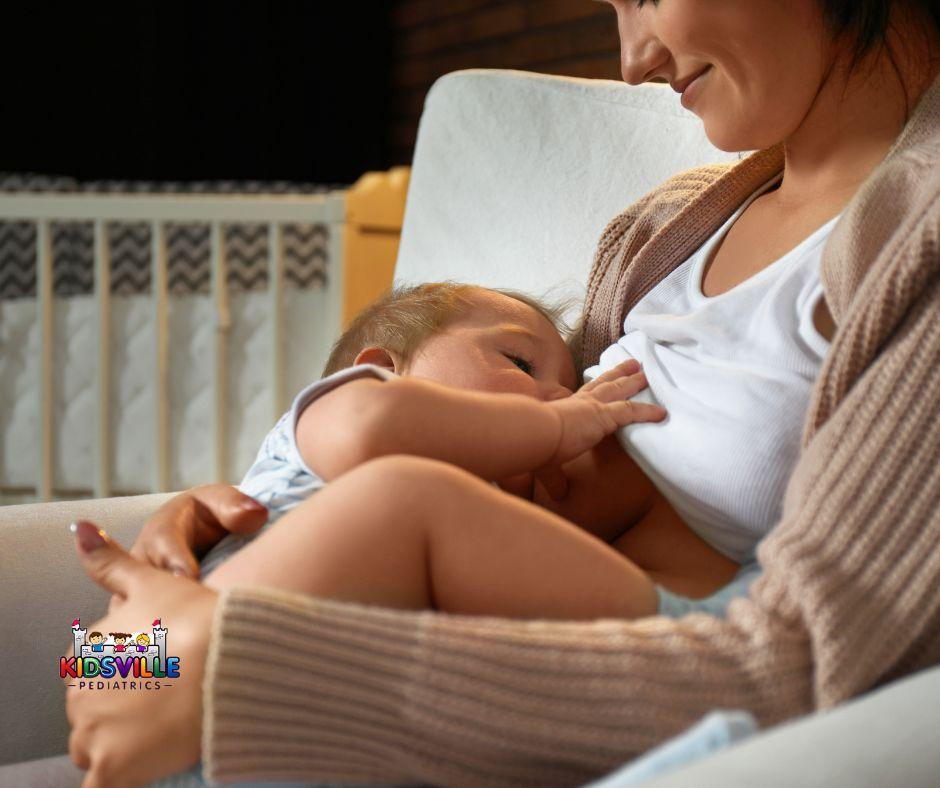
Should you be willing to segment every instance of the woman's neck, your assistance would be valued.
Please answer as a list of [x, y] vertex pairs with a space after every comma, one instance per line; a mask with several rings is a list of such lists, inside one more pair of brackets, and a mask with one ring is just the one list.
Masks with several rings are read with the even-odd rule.
[[815, 102], [799, 127], [785, 142], [785, 164], [784, 177], [779, 189], [772, 193], [774, 202], [782, 209], [795, 210], [811, 205], [828, 204], [839, 211], [884, 157], [900, 133], [922, 94], [940, 73], [940, 37], [933, 26], [899, 12], [888, 38], [888, 47], [879, 49], [846, 75], [846, 65], [836, 64], [821, 88]]

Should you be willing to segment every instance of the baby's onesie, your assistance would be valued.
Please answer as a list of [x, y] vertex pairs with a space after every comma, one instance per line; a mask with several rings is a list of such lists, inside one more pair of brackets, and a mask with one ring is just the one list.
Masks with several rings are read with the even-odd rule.
[[[326, 482], [308, 467], [301, 456], [296, 441], [296, 425], [301, 413], [314, 400], [341, 385], [355, 379], [369, 376], [384, 380], [395, 377], [394, 373], [375, 365], [359, 365], [338, 371], [309, 385], [296, 396], [289, 411], [284, 414], [265, 438], [254, 461], [239, 486], [239, 490], [268, 507], [269, 515], [265, 528], [324, 486]], [[201, 562], [201, 572], [203, 577], [254, 538], [231, 534], [224, 538], [208, 552]]]

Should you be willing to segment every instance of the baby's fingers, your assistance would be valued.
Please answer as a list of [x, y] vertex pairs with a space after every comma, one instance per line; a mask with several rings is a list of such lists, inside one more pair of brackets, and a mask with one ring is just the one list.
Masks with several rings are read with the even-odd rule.
[[667, 415], [667, 411], [661, 406], [647, 403], [628, 401], [609, 402], [605, 407], [606, 411], [614, 418], [618, 427], [639, 422], [655, 422], [662, 421]]
[[590, 382], [579, 388], [578, 393], [584, 393], [593, 391], [596, 388], [612, 380], [615, 380], [626, 375], [631, 375], [640, 371], [641, 367], [639, 362], [632, 358], [618, 364], [605, 372]]
[[[594, 382], [599, 384], [588, 392], [588, 396], [601, 402], [607, 403], [631, 397], [648, 386], [648, 382], [644, 373], [640, 371], [629, 375], [599, 383], [600, 377]], [[584, 396], [580, 390], [577, 396]]]

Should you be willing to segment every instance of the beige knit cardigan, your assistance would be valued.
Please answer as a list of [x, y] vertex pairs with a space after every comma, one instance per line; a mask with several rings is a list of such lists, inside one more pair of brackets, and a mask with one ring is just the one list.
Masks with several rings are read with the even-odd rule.
[[[203, 752], [208, 778], [412, 782], [474, 786], [578, 785], [634, 757], [718, 707], [750, 709], [765, 727], [834, 704], [940, 660], [940, 80], [927, 92], [889, 154], [848, 205], [825, 247], [822, 280], [837, 330], [811, 400], [801, 455], [786, 492], [782, 520], [757, 550], [765, 571], [747, 598], [734, 601], [725, 620], [694, 614], [683, 619], [603, 620], [585, 623], [531, 622], [383, 610], [258, 588], [234, 590], [223, 596], [213, 626], [205, 687]], [[625, 311], [714, 231], [754, 189], [782, 167], [781, 149], [770, 149], [732, 166], [711, 166], [680, 174], [636, 203], [609, 225], [601, 238], [590, 282], [584, 348], [588, 362], [619, 336]]]

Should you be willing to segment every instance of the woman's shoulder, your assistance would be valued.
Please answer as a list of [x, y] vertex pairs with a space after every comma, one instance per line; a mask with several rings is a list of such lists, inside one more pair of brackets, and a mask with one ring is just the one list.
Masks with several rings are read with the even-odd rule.
[[920, 278], [934, 274], [940, 263], [931, 252], [940, 226], [940, 127], [937, 133], [894, 150], [872, 174], [846, 208], [831, 236], [823, 257], [823, 277], [827, 285], [827, 297], [839, 314], [848, 308], [864, 279], [881, 275], [889, 278], [910, 275]]
[[940, 234], [940, 132], [896, 148], [872, 174], [846, 208], [831, 235], [823, 254], [821, 274], [826, 292], [826, 301], [837, 325], [852, 325], [857, 337], [851, 344], [854, 353], [864, 346], [869, 359], [926, 295], [934, 314], [938, 305], [932, 302], [936, 293], [934, 285], [940, 277], [940, 257], [936, 252], [937, 239]]
[[940, 195], [940, 77], [937, 84], [917, 109], [883, 161], [875, 170], [863, 186], [854, 202], [861, 213], [883, 210], [885, 202], [894, 203], [894, 212], [919, 216], [928, 221], [936, 221], [940, 207], [937, 200]]

